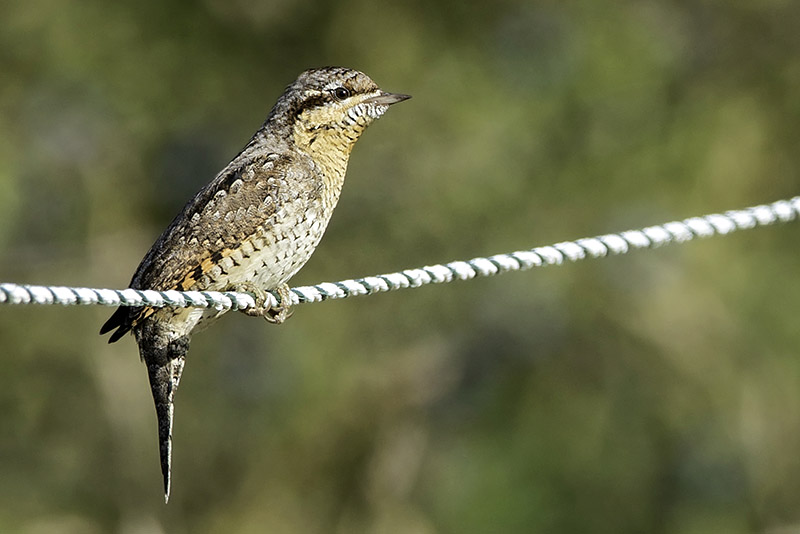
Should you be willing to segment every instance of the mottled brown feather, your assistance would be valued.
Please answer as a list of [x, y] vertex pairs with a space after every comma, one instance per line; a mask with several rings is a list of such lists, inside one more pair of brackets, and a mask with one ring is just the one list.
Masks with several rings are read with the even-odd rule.
[[[198, 286], [202, 276], [217, 264], [219, 259], [228, 256], [259, 229], [275, 214], [277, 203], [266, 201], [284, 196], [281, 186], [285, 181], [290, 157], [269, 153], [250, 159], [243, 158], [251, 144], [187, 204], [153, 245], [138, 267], [129, 286], [134, 289], [177, 290], [209, 289]], [[109, 339], [110, 344], [119, 339], [139, 321], [153, 313], [153, 308], [120, 307], [102, 327], [101, 334], [117, 329]], [[220, 221], [227, 213], [240, 214], [224, 224]], [[241, 206], [258, 206], [240, 213]]]

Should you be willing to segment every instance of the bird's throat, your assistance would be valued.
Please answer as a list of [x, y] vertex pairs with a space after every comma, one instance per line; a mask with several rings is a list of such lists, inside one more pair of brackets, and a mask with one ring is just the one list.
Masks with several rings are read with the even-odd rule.
[[295, 146], [310, 156], [322, 173], [326, 188], [325, 203], [332, 203], [331, 207], [335, 206], [337, 200], [343, 184], [350, 154], [355, 143], [364, 128], [342, 128], [335, 126], [326, 126], [316, 127], [299, 119], [295, 124], [293, 135]]

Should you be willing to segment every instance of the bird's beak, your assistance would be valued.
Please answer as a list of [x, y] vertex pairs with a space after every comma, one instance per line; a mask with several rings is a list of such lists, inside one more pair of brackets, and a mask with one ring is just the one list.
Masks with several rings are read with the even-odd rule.
[[382, 92], [375, 96], [366, 99], [361, 103], [368, 104], [389, 105], [409, 99], [412, 96], [404, 94]]

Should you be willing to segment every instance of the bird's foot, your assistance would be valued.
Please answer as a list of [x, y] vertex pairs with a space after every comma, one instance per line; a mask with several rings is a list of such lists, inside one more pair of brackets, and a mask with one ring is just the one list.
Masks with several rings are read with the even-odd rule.
[[252, 284], [247, 282], [243, 282], [230, 287], [228, 290], [232, 291], [249, 293], [253, 295], [257, 306], [240, 310], [244, 314], [255, 317], [262, 317], [269, 322], [274, 324], [278, 324], [282, 323], [292, 315], [293, 311], [290, 304], [291, 299], [289, 286], [286, 284], [279, 286], [276, 290], [280, 298], [280, 304], [276, 306], [269, 305], [269, 293], [265, 290]]
[[280, 298], [280, 302], [277, 306], [270, 308], [264, 316], [267, 321], [274, 324], [281, 324], [293, 314], [293, 309], [291, 303], [291, 293], [288, 284], [283, 284], [275, 289]]

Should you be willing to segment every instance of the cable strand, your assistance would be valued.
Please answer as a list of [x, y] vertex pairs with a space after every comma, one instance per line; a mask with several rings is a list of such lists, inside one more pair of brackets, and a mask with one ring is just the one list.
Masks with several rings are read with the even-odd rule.
[[[647, 249], [719, 235], [727, 235], [736, 231], [800, 220], [800, 195], [791, 199], [718, 214], [711, 214], [639, 229], [563, 242], [531, 249], [409, 269], [392, 273], [290, 288], [290, 304], [318, 302], [450, 282], [490, 276], [513, 271], [523, 271], [539, 267], [627, 253], [634, 249]], [[219, 311], [248, 309], [256, 306], [255, 297], [249, 293], [204, 291], [165, 291], [129, 289], [119, 290], [76, 287], [28, 285], [9, 283], [0, 283], [0, 305], [85, 305], [213, 308]], [[269, 306], [280, 305], [280, 296], [271, 290], [267, 296]]]

